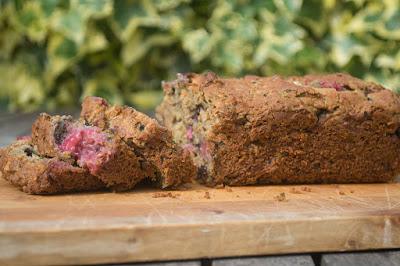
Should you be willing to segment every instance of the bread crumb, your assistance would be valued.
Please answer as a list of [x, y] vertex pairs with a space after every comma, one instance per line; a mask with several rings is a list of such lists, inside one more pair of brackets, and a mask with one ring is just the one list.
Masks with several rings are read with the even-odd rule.
[[339, 191], [340, 196], [341, 195], [345, 195], [345, 192], [341, 191]]
[[182, 191], [186, 191], [191, 189], [193, 187], [189, 184], [185, 184], [181, 185], [178, 189], [177, 187], [178, 192], [179, 190]]
[[163, 198], [165, 197], [176, 198], [180, 196], [180, 194], [174, 194], [170, 192], [157, 192], [153, 194], [152, 197], [155, 198]]
[[210, 194], [207, 190], [204, 195], [204, 198], [208, 199], [212, 198], [210, 196]]
[[307, 192], [311, 192], [312, 191], [310, 187], [306, 186], [305, 186], [301, 188], [301, 190]]
[[303, 193], [294, 187], [293, 186], [290, 190], [290, 193], [297, 194], [301, 194]]
[[235, 196], [238, 198], [240, 198], [240, 196], [238, 195]]
[[354, 193], [355, 191], [354, 190], [350, 190], [350, 193]]
[[251, 194], [250, 190], [249, 192], [248, 190], [247, 194]]
[[288, 201], [287, 197], [286, 199], [286, 194], [283, 192], [278, 195], [274, 197], [274, 199], [281, 202], [284, 201]]
[[229, 186], [225, 186], [226, 191], [229, 192], [233, 192], [233, 191]]

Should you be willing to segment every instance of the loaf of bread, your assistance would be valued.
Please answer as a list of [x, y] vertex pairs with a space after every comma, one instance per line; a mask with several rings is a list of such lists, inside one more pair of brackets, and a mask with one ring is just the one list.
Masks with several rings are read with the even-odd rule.
[[211, 186], [222, 184], [232, 185], [267, 184], [378, 182], [392, 181], [400, 171], [400, 99], [392, 92], [377, 84], [360, 80], [346, 74], [312, 75], [301, 77], [283, 77], [277, 76], [267, 77], [247, 76], [243, 78], [221, 78], [210, 72], [203, 74], [179, 74], [177, 80], [163, 83], [164, 99], [157, 111], [157, 118], [173, 132], [175, 141], [191, 152], [193, 159], [199, 170], [197, 177], [199, 181]]
[[113, 133], [88, 124], [84, 124], [83, 121], [74, 121], [71, 116], [52, 116], [42, 113], [34, 123], [32, 127], [32, 143], [35, 149], [40, 155], [48, 157], [56, 157], [71, 163], [75, 163], [81, 167], [89, 170], [92, 175], [96, 176], [109, 188], [115, 191], [122, 191], [131, 189], [142, 180], [147, 177], [141, 167], [140, 161], [132, 149], [126, 143]]
[[83, 102], [82, 106], [81, 117], [88, 123], [103, 129], [107, 129], [113, 132], [125, 141], [143, 161], [143, 169], [161, 188], [174, 187], [191, 180], [196, 176], [196, 168], [188, 152], [181, 149], [173, 140], [171, 132], [166, 128], [162, 126], [155, 120], [140, 112], [130, 107], [124, 106], [110, 106], [104, 99], [96, 97], [87, 97]]
[[47, 158], [39, 155], [30, 143], [30, 139], [26, 139], [17, 141], [8, 147], [0, 149], [0, 175], [5, 179], [25, 192], [31, 194], [50, 194], [98, 190], [104, 189], [106, 186], [100, 179], [90, 174], [88, 170], [73, 165], [57, 158]]

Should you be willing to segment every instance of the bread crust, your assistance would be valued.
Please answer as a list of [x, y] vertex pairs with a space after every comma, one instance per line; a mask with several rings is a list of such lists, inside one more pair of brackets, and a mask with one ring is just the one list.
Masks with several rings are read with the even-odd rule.
[[285, 78], [280, 76], [266, 77], [248, 76], [241, 78], [221, 78], [211, 72], [203, 74], [179, 74], [177, 80], [163, 83], [164, 99], [157, 111], [157, 118], [174, 133], [175, 141], [194, 150], [193, 157], [201, 172], [197, 179], [211, 186], [222, 184], [234, 185], [296, 183], [338, 183], [361, 182], [390, 182], [400, 171], [400, 102], [398, 96], [378, 84], [363, 81], [346, 74], [312, 75]]
[[196, 169], [188, 153], [183, 151], [173, 140], [171, 132], [166, 128], [162, 126], [155, 120], [142, 113], [137, 111], [133, 108], [125, 106], [111, 106], [103, 99], [96, 97], [88, 97], [84, 99], [82, 106], [81, 118], [89, 123], [104, 129], [108, 129], [114, 132], [119, 136], [131, 147], [137, 152], [136, 154], [142, 158], [144, 168], [150, 177], [158, 183], [162, 188], [178, 186], [193, 179], [196, 173]]

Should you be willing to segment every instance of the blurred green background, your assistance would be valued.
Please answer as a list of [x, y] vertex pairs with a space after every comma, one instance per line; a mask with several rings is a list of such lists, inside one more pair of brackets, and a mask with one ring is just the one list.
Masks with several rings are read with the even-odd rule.
[[351, 1], [327, 0], [323, 1], [279, 0], [241, 0], [221, 1], [163, 0], [133, 1], [125, 0], [64, 0], [14, 1], [0, 0], [0, 105], [14, 110], [52, 109], [75, 105], [86, 95], [102, 96], [115, 103], [127, 103], [143, 109], [153, 108], [161, 98], [160, 80], [172, 79], [179, 72], [212, 70], [222, 75], [237, 76], [247, 74], [270, 75], [278, 73], [283, 75], [340, 71], [350, 73], [358, 77], [377, 81], [394, 90], [400, 90], [400, 0], [373, 1], [355, 0]]

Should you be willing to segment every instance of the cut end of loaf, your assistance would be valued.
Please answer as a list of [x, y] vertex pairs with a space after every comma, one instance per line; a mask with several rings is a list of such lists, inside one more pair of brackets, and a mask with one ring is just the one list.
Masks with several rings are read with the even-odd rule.
[[[195, 74], [188, 73], [186, 74], [178, 74], [176, 80], [169, 82], [163, 82], [162, 85], [165, 93], [164, 100], [157, 110], [157, 118], [173, 132], [174, 139], [184, 150], [190, 154], [198, 170], [196, 176], [197, 180], [201, 183], [209, 184], [215, 180], [209, 178], [212, 174], [212, 168], [213, 166], [211, 158], [210, 145], [206, 140], [206, 136], [212, 122], [207, 117], [209, 105], [201, 94], [196, 91], [189, 88], [193, 83], [192, 79]], [[212, 75], [209, 73], [209, 79], [212, 80]]]

